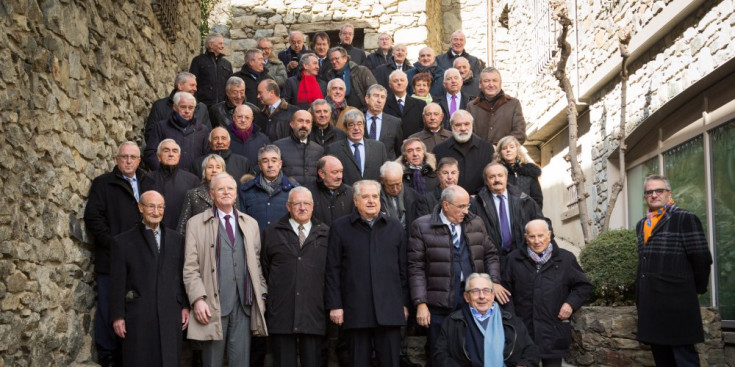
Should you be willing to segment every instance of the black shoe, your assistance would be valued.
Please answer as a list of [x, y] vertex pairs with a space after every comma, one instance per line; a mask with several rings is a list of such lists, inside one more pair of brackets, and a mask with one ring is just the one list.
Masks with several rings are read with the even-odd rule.
[[404, 355], [405, 356], [401, 356], [400, 361], [400, 366], [403, 367], [423, 367], [421, 364], [413, 362], [408, 356]]

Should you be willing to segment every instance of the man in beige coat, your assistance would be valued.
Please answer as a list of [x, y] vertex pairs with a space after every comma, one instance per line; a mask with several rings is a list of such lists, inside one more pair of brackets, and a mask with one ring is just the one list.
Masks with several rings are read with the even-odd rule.
[[260, 264], [260, 235], [257, 222], [252, 218], [236, 210], [237, 184], [228, 173], [220, 173], [210, 182], [210, 192], [215, 207], [191, 218], [187, 224], [185, 260], [183, 277], [193, 316], [189, 326], [188, 338], [203, 341], [203, 366], [222, 366], [225, 354], [231, 367], [249, 366], [251, 332], [257, 336], [267, 336], [264, 314], [267, 288]]

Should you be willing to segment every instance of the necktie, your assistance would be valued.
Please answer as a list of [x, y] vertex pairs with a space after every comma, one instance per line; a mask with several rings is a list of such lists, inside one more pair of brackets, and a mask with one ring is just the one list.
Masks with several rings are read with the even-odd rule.
[[402, 99], [398, 99], [397, 101], [401, 115], [403, 115], [404, 110], [404, 106], [403, 101]]
[[376, 134], [377, 122], [377, 117], [375, 116], [371, 116], [372, 123], [371, 124], [369, 131], [369, 137], [374, 140], [377, 140]]
[[503, 195], [497, 195], [499, 202], [499, 216], [501, 233], [502, 243], [502, 248], [507, 251], [510, 251], [511, 247], [511, 234], [508, 217], [506, 213], [506, 207]]
[[360, 152], [358, 146], [359, 148], [360, 143], [355, 143], [353, 144], [352, 144], [354, 148], [354, 155], [358, 168], [359, 169], [360, 169], [362, 176], [362, 170], [361, 165], [362, 167]]
[[298, 230], [299, 243], [300, 247], [303, 247], [306, 237], [304, 230], [304, 226], [303, 225], [299, 225]]
[[235, 239], [234, 238], [234, 233], [233, 228], [229, 220], [231, 216], [229, 215], [225, 215], [224, 219], [225, 221], [225, 225], [228, 237], [229, 237], [230, 243], [234, 246]]
[[160, 252], [160, 241], [159, 232], [160, 231], [156, 230], [154, 232], [153, 230], [154, 237], [156, 241], [158, 252]]
[[451, 102], [449, 110], [450, 116], [455, 112], [457, 108], [456, 99], [456, 95], [452, 95], [451, 98]]
[[460, 241], [458, 233], [457, 233], [455, 224], [451, 223], [453, 224], [450, 224], [451, 233], [452, 237], [452, 241], [455, 248], [459, 248], [460, 246]]

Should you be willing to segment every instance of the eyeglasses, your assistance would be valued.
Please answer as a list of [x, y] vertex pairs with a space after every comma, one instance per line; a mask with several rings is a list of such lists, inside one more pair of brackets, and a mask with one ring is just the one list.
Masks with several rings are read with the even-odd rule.
[[158, 205], [154, 204], [141, 204], [143, 207], [150, 211], [156, 210], [156, 209], [161, 212], [163, 212], [165, 208], [165, 205], [161, 204]]
[[483, 289], [477, 288], [472, 288], [474, 289], [467, 290], [466, 293], [468, 293], [472, 295], [473, 296], [478, 296], [481, 291], [483, 295], [487, 296], [491, 294], [492, 293], [492, 289], [490, 288], [481, 288]]
[[127, 160], [136, 160], [140, 158], [140, 156], [138, 155], [117, 155], [117, 158], [124, 161]]
[[447, 201], [447, 203], [463, 211], [466, 210], [468, 210], [470, 206], [470, 204], [457, 205], [453, 203]]
[[653, 193], [657, 193], [655, 194], [660, 195], [666, 192], [671, 191], [669, 189], [661, 188], [657, 189], [649, 190], [644, 191], [644, 195], [645, 197], [649, 197], [653, 195]]

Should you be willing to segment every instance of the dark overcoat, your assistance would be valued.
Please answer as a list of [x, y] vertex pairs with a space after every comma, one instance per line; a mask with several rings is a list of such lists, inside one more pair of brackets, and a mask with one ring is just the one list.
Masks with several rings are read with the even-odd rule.
[[704, 338], [698, 295], [706, 292], [709, 280], [712, 258], [701, 222], [694, 214], [674, 206], [668, 209], [654, 228], [648, 242], [644, 244], [643, 225], [645, 218], [636, 225], [639, 259], [637, 272], [636, 301], [638, 312], [638, 326], [637, 339], [644, 343], [664, 345], [684, 345], [703, 342]]
[[551, 258], [537, 270], [536, 264], [529, 256], [525, 245], [510, 254], [503, 276], [505, 287], [510, 291], [512, 304], [516, 314], [521, 318], [540, 351], [542, 358], [562, 358], [567, 355], [571, 339], [571, 324], [569, 320], [563, 321], [557, 317], [564, 302], [569, 303], [576, 312], [591, 295], [592, 287], [572, 252], [559, 248], [552, 240], [553, 248]]
[[[415, 98], [410, 98], [408, 94], [402, 98], [404, 106], [402, 113], [395, 97], [396, 96], [389, 90], [384, 109], [384, 113], [401, 118], [401, 127], [403, 134], [403, 139], [407, 139], [411, 135], [420, 131], [424, 128], [423, 117], [423, 110], [426, 106], [426, 102]], [[396, 154], [400, 156], [400, 149]]]
[[[169, 95], [169, 96], [155, 101], [152, 105], [149, 114], [146, 119], [144, 130], [144, 137], [147, 142], [154, 129], [156, 124], [160, 121], [168, 118], [173, 111], [173, 97], [178, 90], [173, 90]], [[211, 123], [207, 105], [201, 102], [197, 101], [194, 114], [194, 118], [198, 123], [211, 129], [213, 127]]]
[[350, 215], [336, 219], [330, 229], [326, 271], [325, 306], [327, 310], [344, 309], [344, 318], [343, 329], [368, 328], [383, 326], [405, 326], [403, 307], [408, 306], [408, 294], [406, 270], [406, 249], [401, 223], [380, 213], [375, 219], [372, 228], [361, 218], [356, 210]]
[[123, 342], [123, 360], [126, 367], [149, 366], [155, 358], [151, 356], [156, 353], [160, 353], [163, 367], [174, 367], [179, 365], [182, 337], [182, 321], [181, 310], [188, 307], [182, 279], [183, 267], [184, 237], [173, 230], [161, 226], [161, 249], [158, 251], [153, 232], [147, 229], [142, 222], [131, 229], [116, 236], [113, 248], [110, 287], [110, 320], [125, 318], [126, 336]]
[[207, 153], [209, 149], [209, 141], [210, 127], [202, 125], [195, 119], [191, 120], [184, 128], [179, 124], [175, 117], [176, 113], [172, 111], [170, 115], [167, 119], [159, 121], [153, 129], [150, 136], [146, 141], [146, 146], [144, 150], [144, 161], [147, 167], [151, 170], [159, 169], [160, 163], [157, 157], [157, 151], [159, 143], [165, 139], [169, 138], [174, 140], [180, 147], [180, 154], [179, 167], [184, 170], [190, 170], [192, 162], [198, 157]]
[[543, 193], [540, 185], [539, 178], [542, 172], [540, 167], [533, 163], [522, 163], [518, 162], [511, 164], [503, 162], [503, 164], [508, 170], [508, 184], [512, 184], [521, 191], [531, 197], [536, 203], [540, 209], [543, 209]]
[[265, 229], [266, 226], [276, 221], [283, 216], [287, 214], [286, 204], [290, 190], [300, 184], [297, 182], [289, 179], [284, 175], [282, 175], [282, 180], [280, 185], [270, 194], [262, 187], [260, 176], [262, 175], [258, 172], [254, 177], [246, 175], [242, 184], [238, 189], [238, 209], [252, 217], [257, 221], [261, 232]]
[[201, 182], [199, 178], [195, 175], [177, 168], [171, 171], [165, 167], [161, 167], [158, 169], [148, 173], [146, 183], [141, 186], [141, 194], [147, 191], [154, 190], [161, 194], [164, 198], [166, 207], [163, 218], [162, 224], [166, 227], [172, 230], [177, 230], [187, 191], [197, 187]]
[[186, 192], [184, 203], [181, 210], [181, 213], [177, 227], [177, 232], [184, 234], [186, 233], [186, 227], [188, 220], [192, 217], [213, 207], [213, 201], [210, 195], [208, 185], [206, 182], [201, 185]]
[[222, 101], [226, 100], [226, 83], [233, 73], [232, 64], [221, 54], [216, 56], [210, 50], [193, 58], [190, 67], [189, 71], [195, 75], [197, 80], [197, 91], [195, 95], [197, 101], [204, 103], [209, 106]]
[[322, 181], [318, 179], [315, 186], [309, 187], [313, 197], [314, 205], [313, 217], [330, 226], [335, 219], [352, 213], [354, 206], [353, 195], [353, 191], [351, 187], [345, 184], [341, 184], [338, 188], [332, 191], [325, 186]]
[[[89, 190], [88, 199], [84, 214], [84, 219], [86, 227], [93, 240], [95, 248], [95, 264], [94, 269], [96, 273], [109, 274], [110, 264], [110, 251], [114, 236], [128, 230], [141, 221], [141, 216], [133, 190], [130, 184], [124, 179], [122, 174], [116, 166], [112, 171], [101, 175], [94, 179]], [[140, 169], [135, 172], [138, 181], [139, 193], [142, 194], [141, 186], [147, 183], [146, 174]]]
[[324, 147], [308, 139], [306, 144], [301, 143], [293, 134], [290, 136], [279, 140], [272, 143], [280, 149], [282, 161], [282, 170], [285, 175], [305, 186], [311, 186], [316, 183], [317, 173], [317, 164], [319, 160], [324, 154]]
[[257, 166], [259, 149], [264, 146], [270, 144], [270, 139], [263, 133], [261, 128], [257, 125], [253, 125], [253, 131], [246, 141], [242, 140], [230, 130], [230, 139], [231, 137], [230, 149], [233, 153], [241, 155], [247, 158], [253, 165], [254, 170]]
[[305, 334], [324, 335], [326, 328], [326, 313], [324, 307], [324, 274], [326, 262], [329, 227], [312, 218], [312, 226], [303, 246], [299, 246], [299, 240], [289, 221], [290, 216], [286, 215], [276, 222], [267, 227], [262, 238], [261, 261], [269, 292], [266, 302], [266, 320], [269, 332], [275, 334]]
[[445, 157], [451, 157], [457, 159], [459, 168], [460, 176], [457, 184], [467, 190], [470, 195], [474, 195], [484, 186], [483, 173], [485, 166], [491, 162], [494, 151], [493, 146], [488, 142], [481, 139], [476, 135], [473, 134], [468, 144], [468, 150], [464, 151], [459, 143], [452, 137], [434, 147], [433, 152], [438, 161]]

